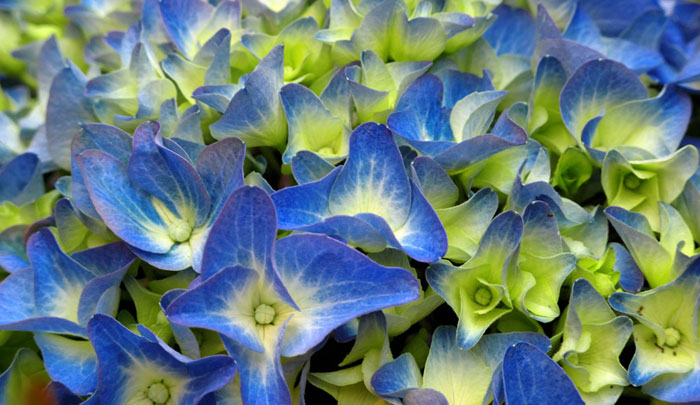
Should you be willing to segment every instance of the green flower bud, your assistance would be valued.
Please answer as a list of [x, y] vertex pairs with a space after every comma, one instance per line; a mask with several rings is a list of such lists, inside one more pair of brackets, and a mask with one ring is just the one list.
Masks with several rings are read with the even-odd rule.
[[191, 235], [192, 229], [191, 225], [187, 222], [181, 219], [176, 219], [168, 225], [168, 234], [171, 239], [175, 242], [181, 243], [187, 241]]
[[492, 298], [492, 294], [490, 290], [486, 287], [480, 286], [476, 291], [474, 295], [474, 301], [478, 304], [482, 306], [488, 306], [491, 302]]
[[628, 189], [632, 190], [636, 190], [641, 184], [641, 180], [632, 173], [628, 173], [624, 178], [624, 186]]
[[148, 398], [155, 404], [164, 404], [170, 397], [170, 393], [168, 388], [161, 382], [160, 383], [156, 383], [149, 386], [148, 391]]
[[664, 330], [665, 336], [665, 345], [672, 348], [677, 347], [680, 342], [681, 337], [680, 333], [677, 329], [670, 327], [672, 328], [667, 328]]
[[256, 323], [262, 325], [266, 325], [271, 323], [275, 320], [276, 312], [274, 308], [268, 305], [264, 304], [260, 304], [255, 310], [254, 316]]

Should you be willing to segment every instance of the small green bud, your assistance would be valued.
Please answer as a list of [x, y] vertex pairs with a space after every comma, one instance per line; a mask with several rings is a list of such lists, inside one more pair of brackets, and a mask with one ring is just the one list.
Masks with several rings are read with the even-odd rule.
[[175, 242], [181, 243], [187, 241], [190, 237], [192, 230], [191, 225], [187, 222], [181, 219], [176, 219], [170, 223], [168, 227], [168, 234], [171, 239]]
[[641, 180], [632, 173], [628, 173], [624, 178], [624, 186], [628, 189], [632, 190], [636, 190], [641, 184]]
[[681, 337], [680, 333], [677, 329], [673, 328], [666, 328], [664, 331], [666, 339], [664, 344], [667, 346], [672, 348], [677, 346], [680, 342]]
[[492, 298], [492, 294], [490, 290], [486, 287], [480, 286], [476, 291], [474, 295], [474, 301], [478, 304], [482, 306], [488, 306], [491, 302]]
[[255, 310], [254, 318], [257, 323], [261, 325], [265, 325], [269, 324], [273, 322], [276, 315], [276, 312], [274, 308], [268, 305], [264, 304], [260, 304]]
[[148, 391], [148, 398], [155, 404], [164, 404], [170, 397], [170, 393], [168, 388], [162, 383], [156, 383], [149, 386]]

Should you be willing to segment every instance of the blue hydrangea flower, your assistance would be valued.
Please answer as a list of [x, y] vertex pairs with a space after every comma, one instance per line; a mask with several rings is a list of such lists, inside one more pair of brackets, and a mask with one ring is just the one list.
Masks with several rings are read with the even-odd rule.
[[418, 281], [407, 270], [381, 266], [340, 242], [322, 235], [291, 235], [276, 241], [276, 224], [274, 208], [269, 196], [261, 189], [246, 186], [235, 192], [226, 203], [210, 234], [203, 260], [202, 281], [175, 299], [167, 308], [167, 316], [172, 322], [186, 326], [210, 329], [220, 333], [227, 349], [236, 360], [241, 374], [241, 394], [245, 403], [287, 403], [291, 398], [281, 370], [280, 356], [291, 357], [304, 354], [322, 341], [333, 329], [362, 314], [412, 301], [419, 297]]
[[111, 404], [140, 403], [147, 401], [158, 404], [173, 403], [198, 403], [204, 396], [225, 386], [235, 376], [236, 368], [234, 360], [227, 356], [217, 355], [193, 361], [169, 348], [146, 328], [139, 327], [140, 336], [136, 335], [113, 318], [98, 314], [88, 322], [88, 335], [97, 355], [98, 365], [98, 383], [97, 390], [87, 403]]
[[0, 283], [0, 329], [59, 333], [86, 337], [85, 328], [90, 317], [96, 313], [112, 313], [117, 307], [119, 296], [118, 285], [134, 258], [122, 242], [83, 251], [69, 256], [60, 249], [54, 235], [45, 227], [30, 237], [27, 246], [27, 255], [31, 264], [30, 268], [14, 272]]
[[[207, 234], [229, 194], [243, 184], [243, 162], [245, 154], [245, 145], [239, 139], [229, 139], [215, 143], [201, 150], [195, 161], [177, 143], [164, 140], [159, 133], [160, 127], [156, 121], [140, 125], [134, 133], [132, 151], [125, 150], [131, 140], [124, 134], [121, 141], [112, 133], [96, 133], [73, 152], [90, 201], [83, 205], [91, 205], [110, 230], [126, 242], [138, 256], [162, 269], [181, 270], [191, 266], [198, 271]], [[85, 200], [85, 193], [79, 198], [74, 188], [82, 181], [74, 182], [73, 198]]]

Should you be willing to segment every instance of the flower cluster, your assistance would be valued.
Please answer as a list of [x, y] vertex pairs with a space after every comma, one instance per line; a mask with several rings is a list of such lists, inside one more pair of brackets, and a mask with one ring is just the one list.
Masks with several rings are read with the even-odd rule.
[[341, 405], [535, 403], [608, 404], [631, 398], [678, 402], [700, 402], [700, 176], [698, 148], [700, 144], [700, 2], [687, 0], [0, 0], [0, 374], [0, 404], [196, 405], [337, 403]]

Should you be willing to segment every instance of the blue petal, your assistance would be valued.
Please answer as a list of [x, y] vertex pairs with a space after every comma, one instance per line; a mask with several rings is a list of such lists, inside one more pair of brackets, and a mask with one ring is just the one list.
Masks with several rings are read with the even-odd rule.
[[603, 37], [597, 27], [583, 7], [577, 7], [575, 12], [565, 30], [563, 34], [564, 38], [568, 39], [597, 50], [601, 50], [603, 43]]
[[96, 276], [100, 276], [109, 275], [116, 271], [119, 271], [131, 264], [134, 259], [133, 255], [122, 241], [108, 244], [74, 253], [71, 258], [83, 266]]
[[385, 126], [373, 123], [366, 123], [354, 130], [350, 138], [350, 151], [346, 163], [341, 169], [329, 195], [329, 204], [331, 212], [335, 215], [352, 215], [360, 213], [374, 213], [385, 219], [393, 229], [400, 227], [407, 219], [410, 207], [410, 186], [399, 151], [391, 133]]
[[626, 39], [646, 48], [654, 49], [658, 49], [660, 40], [666, 27], [668, 19], [662, 9], [650, 9], [639, 15], [620, 35], [620, 38]]
[[451, 109], [460, 100], [469, 94], [476, 92], [492, 91], [495, 90], [489, 74], [484, 74], [480, 77], [470, 73], [466, 73], [452, 69], [443, 69], [434, 74], [441, 79], [444, 88], [443, 103], [444, 107]]
[[603, 110], [628, 101], [643, 99], [647, 97], [647, 90], [635, 73], [619, 63], [608, 60], [597, 60], [586, 63], [578, 69], [568, 81], [562, 90], [560, 98], [560, 105], [563, 121], [572, 134], [579, 140], [586, 122], [600, 115]]
[[99, 121], [93, 112], [92, 103], [84, 94], [85, 86], [87, 80], [77, 67], [72, 65], [63, 69], [55, 76], [51, 87], [46, 114], [46, 135], [51, 147], [49, 151], [55, 163], [65, 169], [70, 169], [70, 144], [74, 136], [79, 130], [82, 123]]
[[240, 188], [231, 195], [224, 205], [218, 217], [212, 226], [203, 254], [202, 277], [207, 279], [225, 267], [234, 266], [240, 266], [256, 270], [263, 277], [272, 267], [272, 248], [276, 239], [277, 223], [274, 205], [265, 191], [256, 187], [245, 186]]
[[[64, 308], [71, 309], [62, 305], [66, 300], [75, 301], [80, 297], [75, 297], [76, 287], [78, 292], [96, 276], [61, 250], [53, 234], [46, 228], [42, 228], [29, 239], [26, 250], [34, 272], [34, 289], [36, 310], [43, 315], [55, 315], [61, 317], [76, 316], [78, 313], [63, 313]], [[78, 320], [74, 317], [73, 322]]]
[[[193, 332], [187, 327], [172, 323], [170, 325], [175, 339], [183, 354], [191, 358], [201, 358], [200, 353], [199, 344]], [[174, 300], [185, 292], [187, 290], [179, 289], [174, 289], [163, 294], [159, 303], [162, 312], [167, 314], [167, 309]]]
[[333, 75], [328, 84], [321, 93], [319, 97], [326, 108], [335, 116], [341, 119], [346, 126], [352, 127], [352, 109], [350, 84], [346, 78], [346, 68], [353, 65], [351, 64], [341, 68]]
[[620, 272], [620, 277], [619, 281], [620, 285], [625, 291], [635, 293], [641, 291], [644, 284], [644, 276], [643, 274], [628, 251], [620, 243], [611, 243], [610, 247], [614, 250], [615, 260], [614, 270]]
[[332, 216], [329, 207], [329, 195], [340, 171], [342, 167], [337, 167], [320, 180], [292, 187], [284, 188], [274, 193], [271, 197], [274, 203], [277, 212], [279, 228], [288, 230], [302, 227], [320, 222]]
[[525, 143], [526, 139], [521, 139], [514, 143], [495, 135], [490, 135], [479, 135], [464, 141], [448, 149], [433, 158], [446, 171], [450, 174], [454, 174], [480, 162], [481, 162], [497, 153], [521, 144]]
[[694, 402], [700, 400], [700, 368], [696, 367], [695, 369], [687, 373], [668, 373], [655, 378], [643, 386], [642, 390], [645, 394], [650, 395], [657, 399], [672, 403], [683, 403]]
[[438, 260], [446, 254], [448, 247], [447, 234], [434, 209], [423, 195], [420, 189], [415, 183], [411, 182], [411, 205], [408, 218], [402, 226], [394, 231], [396, 238], [405, 252], [414, 259], [423, 262], [430, 263]]
[[161, 0], [159, 2], [163, 23], [170, 37], [181, 52], [189, 59], [194, 58], [198, 45], [197, 37], [199, 32], [208, 21], [213, 11], [213, 7], [205, 1], [193, 0]]
[[167, 253], [174, 243], [170, 238], [166, 227], [153, 205], [152, 199], [149, 195], [131, 185], [124, 165], [111, 155], [95, 150], [89, 150], [80, 154], [77, 159], [93, 203], [101, 218], [114, 233], [129, 244], [141, 249], [156, 253]]
[[506, 404], [559, 404], [563, 402], [570, 404], [584, 404], [579, 393], [571, 380], [566, 374], [563, 369], [538, 348], [526, 343], [519, 343], [506, 350], [503, 362], [503, 378]]
[[309, 151], [300, 151], [291, 159], [291, 168], [294, 178], [298, 184], [305, 184], [319, 180], [331, 172], [335, 168], [333, 165], [314, 153]]
[[454, 137], [450, 125], [450, 111], [442, 106], [443, 94], [443, 84], [436, 76], [427, 74], [414, 81], [404, 92], [399, 99], [393, 113], [387, 119], [388, 127], [400, 135], [411, 140], [428, 141], [453, 141]]
[[662, 92], [655, 98], [635, 101], [610, 109], [597, 126], [597, 130], [590, 145], [605, 150], [620, 146], [634, 146], [648, 151], [659, 157], [673, 153], [678, 147], [683, 136], [686, 132], [691, 115], [692, 104], [689, 97], [686, 93], [679, 90], [676, 86], [671, 85], [664, 88]]
[[287, 130], [287, 124], [281, 102], [278, 95], [279, 91], [283, 84], [283, 62], [284, 50], [282, 45], [278, 45], [269, 52], [259, 63], [255, 70], [247, 76], [244, 87], [235, 94], [225, 113], [220, 120], [210, 126], [212, 136], [217, 139], [234, 136], [243, 140], [248, 147], [263, 146], [272, 146], [281, 147], [286, 140]]
[[433, 207], [437, 209], [450, 207], [454, 206], [459, 197], [459, 189], [443, 169], [433, 160], [426, 156], [421, 156], [413, 160], [411, 165], [413, 178], [416, 183], [420, 186], [422, 192]]
[[231, 100], [239, 87], [234, 84], [230, 84], [226, 85], [218, 85], [200, 86], [193, 92], [192, 97], [196, 100], [205, 104], [213, 108], [218, 112], [222, 114], [225, 112]]
[[533, 53], [535, 46], [535, 22], [530, 13], [526, 10], [521, 8], [517, 8], [501, 5], [492, 11], [499, 17], [496, 20], [486, 31], [483, 36], [493, 48], [499, 56], [505, 54], [513, 54], [525, 56], [529, 58]]
[[226, 200], [233, 192], [244, 184], [243, 175], [243, 167], [245, 160], [245, 144], [240, 140], [236, 138], [231, 138], [216, 142], [207, 146], [199, 155], [196, 162], [196, 167], [209, 194], [211, 201], [211, 211], [210, 218], [216, 218]]
[[210, 208], [210, 200], [201, 178], [193, 166], [186, 160], [174, 152], [163, 146], [163, 141], [160, 134], [160, 125], [154, 120], [141, 125], [135, 130], [133, 138], [133, 151], [127, 167], [129, 178], [139, 188], [162, 201], [175, 214], [197, 227], [207, 219]]
[[29, 262], [26, 253], [26, 248], [24, 242], [24, 236], [27, 226], [23, 225], [16, 225], [5, 229], [0, 234], [0, 267], [9, 273], [12, 273], [29, 267]]
[[237, 362], [241, 383], [241, 395], [243, 403], [253, 405], [286, 404], [293, 402], [284, 377], [280, 360], [279, 347], [284, 331], [283, 326], [279, 332], [279, 336], [273, 337], [269, 340], [274, 340], [271, 350], [267, 350], [263, 353], [258, 353], [247, 349], [229, 338], [222, 336], [222, 340], [226, 349]]
[[420, 287], [414, 276], [404, 269], [396, 268], [388, 268], [377, 264], [359, 252], [326, 236], [318, 235], [291, 235], [278, 241], [275, 248], [275, 262], [281, 278], [300, 310], [288, 323], [281, 350], [283, 356], [290, 357], [302, 354], [321, 342], [331, 331], [348, 321], [361, 315], [381, 309], [410, 302], [419, 298]]
[[76, 394], [81, 395], [88, 395], [94, 392], [97, 386], [97, 359], [94, 351], [89, 341], [79, 341], [52, 334], [37, 333], [34, 338], [41, 351], [45, 366], [52, 379], [63, 384]]
[[396, 398], [404, 397], [409, 390], [421, 388], [422, 384], [422, 377], [414, 358], [410, 353], [404, 353], [396, 359], [383, 365], [372, 375], [371, 382], [372, 387], [376, 393], [382, 396], [386, 396]]
[[99, 215], [95, 209], [91, 200], [78, 164], [77, 156], [81, 153], [87, 150], [92, 149], [100, 150], [111, 155], [125, 165], [127, 164], [132, 148], [132, 141], [131, 136], [119, 128], [105, 124], [85, 124], [76, 135], [71, 144], [71, 193], [75, 204], [80, 211], [93, 218], [99, 219]]
[[44, 193], [44, 187], [39, 158], [33, 153], [24, 153], [14, 158], [8, 163], [0, 168], [0, 202], [9, 201], [16, 205], [22, 205], [34, 201]]
[[[322, 233], [346, 242], [352, 246], [361, 247], [369, 251], [380, 251], [390, 246], [400, 249], [400, 245], [393, 235], [386, 221], [375, 215], [371, 214], [361, 214], [357, 216], [347, 216], [343, 215], [333, 216], [321, 221], [310, 225], [293, 228], [299, 232]], [[383, 232], [388, 228], [389, 240], [387, 240], [387, 233]]]
[[660, 8], [655, 0], [620, 0], [613, 2], [609, 2], [605, 0], [581, 0], [579, 3], [588, 13], [600, 28], [603, 34], [607, 36], [617, 36], [638, 16], [647, 10]]

